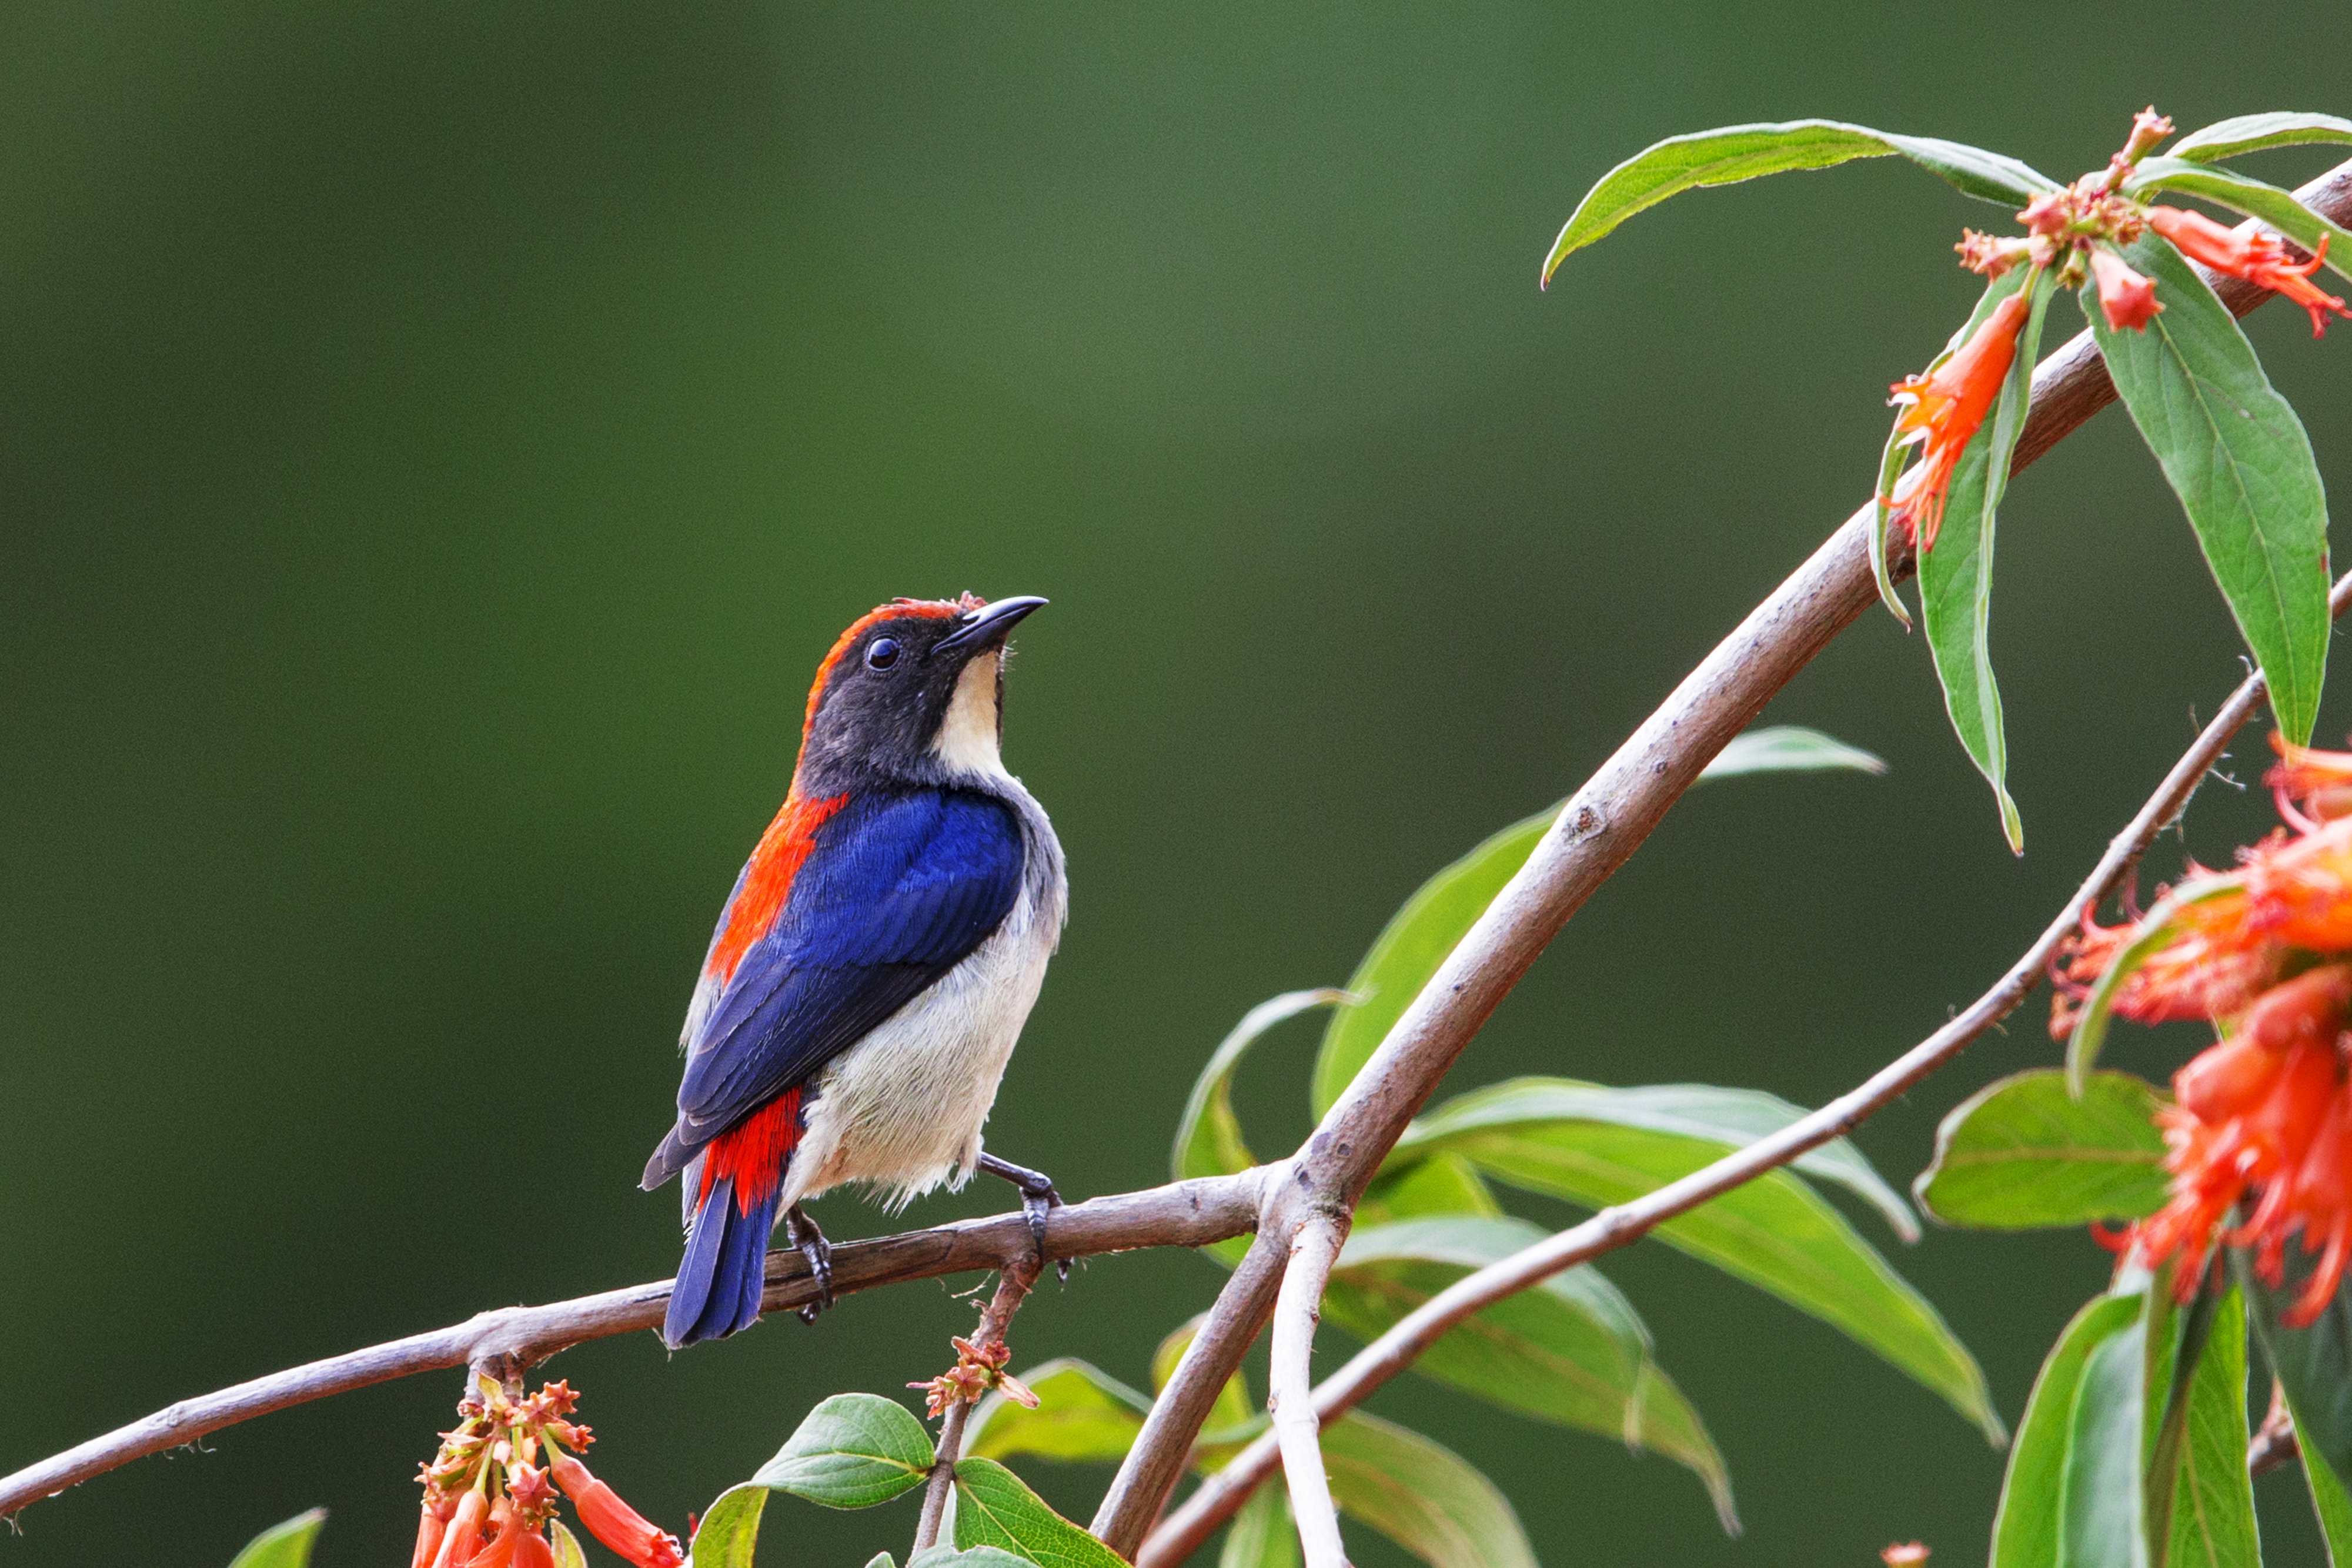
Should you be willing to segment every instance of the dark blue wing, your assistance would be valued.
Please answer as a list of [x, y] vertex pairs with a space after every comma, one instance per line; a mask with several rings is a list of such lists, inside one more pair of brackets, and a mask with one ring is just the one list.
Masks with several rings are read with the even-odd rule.
[[807, 1077], [940, 977], [994, 932], [1016, 901], [1024, 870], [1021, 827], [1009, 806], [978, 792], [923, 790], [854, 800], [823, 824], [772, 926], [749, 948], [690, 1048], [681, 1087], [674, 1167], [752, 1110]]

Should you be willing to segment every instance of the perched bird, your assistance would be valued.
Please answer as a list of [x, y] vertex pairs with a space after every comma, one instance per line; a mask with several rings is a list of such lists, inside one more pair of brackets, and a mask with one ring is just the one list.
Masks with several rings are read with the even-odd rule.
[[778, 1216], [816, 1276], [820, 1305], [831, 1303], [829, 1246], [801, 1204], [845, 1183], [858, 1183], [894, 1209], [946, 1181], [958, 1187], [978, 1168], [1015, 1183], [1043, 1249], [1045, 1213], [1060, 1201], [1047, 1177], [982, 1152], [982, 1128], [1066, 920], [1064, 856], [1046, 814], [1000, 759], [1005, 637], [1045, 600], [1024, 596], [987, 602], [967, 594], [956, 601], [894, 601], [860, 618], [839, 637], [815, 674], [790, 793], [740, 874], [719, 920], [687, 1015], [677, 1123], [648, 1161], [642, 1185], [649, 1191], [683, 1171], [688, 1237], [663, 1334], [672, 1347], [736, 1333], [759, 1318], [765, 1250]]

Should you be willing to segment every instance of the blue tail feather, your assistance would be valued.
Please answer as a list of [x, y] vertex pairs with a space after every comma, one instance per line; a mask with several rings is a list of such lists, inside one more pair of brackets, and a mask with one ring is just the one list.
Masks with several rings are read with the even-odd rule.
[[663, 1337], [671, 1348], [729, 1335], [758, 1321], [764, 1281], [764, 1260], [775, 1214], [774, 1192], [746, 1214], [737, 1212], [731, 1177], [716, 1181], [697, 1209], [666, 1316]]

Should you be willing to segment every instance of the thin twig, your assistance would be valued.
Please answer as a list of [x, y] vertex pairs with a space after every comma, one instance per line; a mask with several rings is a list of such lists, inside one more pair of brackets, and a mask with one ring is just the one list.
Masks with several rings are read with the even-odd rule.
[[[1290, 1179], [1270, 1187], [1250, 1263], [1266, 1249], [1268, 1235], [1287, 1235], [1306, 1206], [1351, 1206], [1404, 1128], [1492, 1011], [1586, 899], [1631, 855], [1699, 772], [1831, 639], [1878, 601], [1869, 547], [1875, 505], [1864, 506], [1717, 645], [1570, 800], [1534, 851], [1390, 1030], [1382, 1043], [1292, 1160]], [[1213, 1400], [1270, 1310], [1280, 1275], [1271, 1265], [1236, 1270], [1114, 1479], [1091, 1528], [1114, 1551], [1131, 1557], [1165, 1504]], [[2011, 465], [2017, 472], [2115, 398], [2114, 385], [2087, 330], [2060, 348], [2035, 369], [2030, 413]], [[2335, 222], [2352, 218], [2352, 162], [2294, 193]], [[2240, 315], [2271, 296], [2252, 285], [2204, 273], [2224, 303]], [[1908, 559], [1894, 562], [1899, 578], [1912, 570]]]
[[[1602, 1210], [1590, 1219], [1463, 1278], [1398, 1321], [1315, 1391], [1318, 1419], [1332, 1421], [1415, 1361], [1431, 1343], [1472, 1314], [1575, 1265], [1632, 1243], [1657, 1226], [1853, 1130], [2015, 1010], [2039, 984], [2058, 945], [2118, 883], [2160, 831], [2179, 818], [2210, 765], [2264, 700], [2265, 685], [2259, 673], [2242, 682], [2038, 937], [1994, 986], [1931, 1035], [1847, 1093], [1783, 1128], [1642, 1197]], [[1263, 1436], [1207, 1480], [1153, 1532], [1135, 1559], [1139, 1568], [1165, 1568], [1181, 1562], [1240, 1506], [1277, 1461], [1276, 1444]], [[2331, 589], [2330, 613], [2340, 616], [2352, 602], [2352, 571]]]
[[[909, 1561], [937, 1543], [948, 1498], [952, 1490], [956, 1461], [960, 1455], [964, 1429], [975, 1400], [958, 1400], [945, 1413]], [[1034, 1252], [1028, 1260], [1004, 1267], [995, 1291], [970, 1341], [982, 1351], [1005, 1344], [1011, 1322], [1042, 1270], [1044, 1259]]]
[[[529, 1366], [570, 1345], [600, 1337], [657, 1328], [663, 1320], [671, 1282], [660, 1281], [541, 1306], [487, 1311], [461, 1323], [306, 1364], [174, 1405], [0, 1479], [0, 1517], [135, 1458], [192, 1443], [211, 1432], [268, 1413], [405, 1375], [457, 1366]], [[1055, 1207], [1048, 1217], [1046, 1256], [1055, 1260], [1160, 1246], [1196, 1247], [1246, 1233], [1256, 1225], [1261, 1186], [1283, 1169], [1278, 1164], [1224, 1177], [1198, 1179]], [[1037, 1253], [1027, 1217], [1015, 1212], [835, 1247], [832, 1256], [835, 1291], [839, 1295], [903, 1281], [1011, 1266]], [[763, 1311], [780, 1315], [815, 1298], [814, 1281], [796, 1251], [769, 1253]]]
[[1273, 1318], [1269, 1402], [1271, 1429], [1266, 1436], [1278, 1444], [1291, 1505], [1304, 1555], [1305, 1568], [1347, 1568], [1347, 1561], [1319, 1445], [1320, 1426], [1314, 1402], [1311, 1354], [1323, 1293], [1349, 1226], [1347, 1213], [1312, 1213], [1300, 1226], [1293, 1242]]

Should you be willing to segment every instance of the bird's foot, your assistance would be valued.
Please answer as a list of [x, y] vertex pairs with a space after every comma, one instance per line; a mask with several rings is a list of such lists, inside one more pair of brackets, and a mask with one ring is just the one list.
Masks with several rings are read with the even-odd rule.
[[[1041, 1263], [1046, 1259], [1047, 1215], [1065, 1203], [1050, 1178], [1038, 1171], [1017, 1166], [983, 1152], [980, 1156], [978, 1168], [1012, 1183], [1022, 1195], [1024, 1210]], [[1055, 1261], [1056, 1279], [1066, 1283], [1070, 1272], [1070, 1260], [1065, 1258]]]
[[830, 1244], [817, 1225], [797, 1203], [787, 1209], [785, 1216], [786, 1239], [808, 1263], [816, 1286], [817, 1299], [797, 1310], [802, 1322], [813, 1324], [821, 1312], [835, 1305]]

